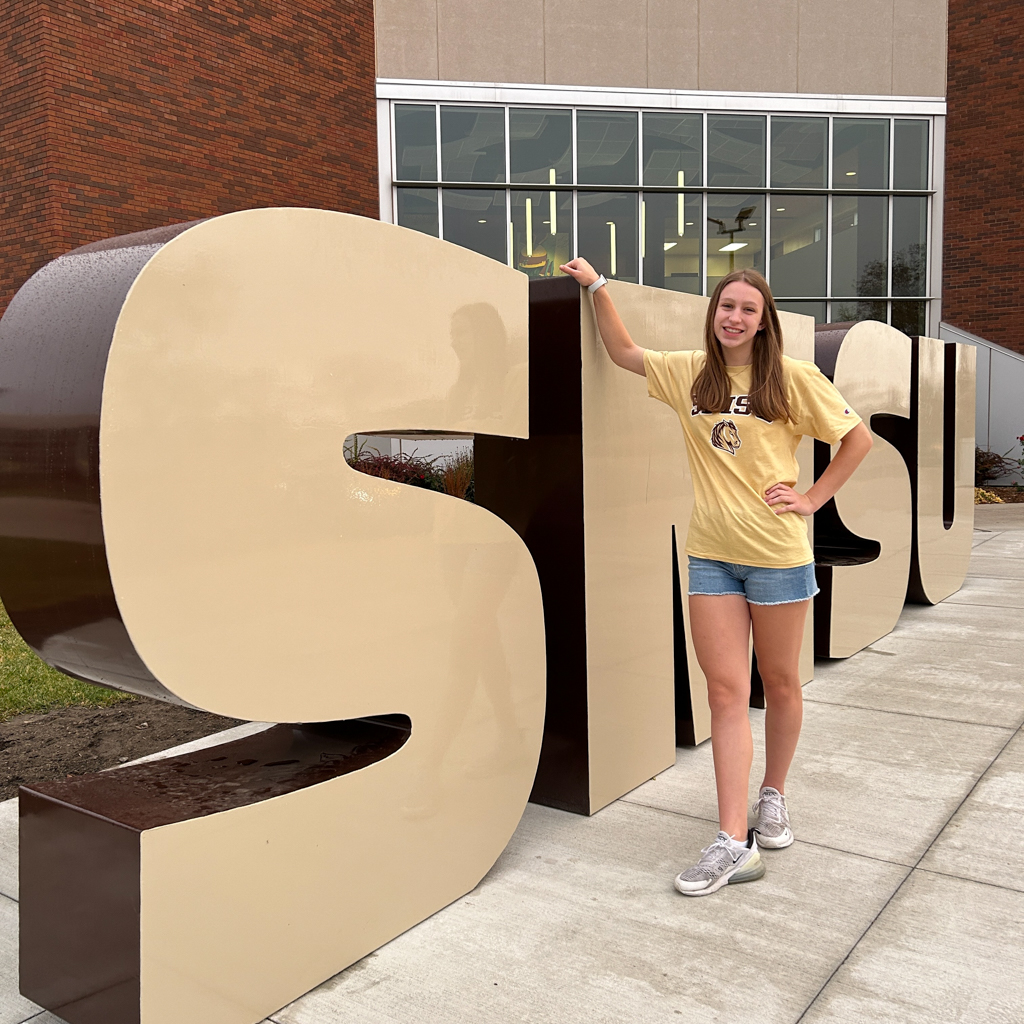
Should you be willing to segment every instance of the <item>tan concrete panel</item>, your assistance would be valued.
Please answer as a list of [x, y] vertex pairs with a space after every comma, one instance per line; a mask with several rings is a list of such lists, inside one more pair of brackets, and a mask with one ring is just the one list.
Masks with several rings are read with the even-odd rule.
[[[835, 499], [838, 511], [847, 528], [857, 535], [881, 544], [880, 557], [864, 564], [833, 567], [829, 653], [834, 657], [848, 657], [892, 631], [898, 621], [905, 600], [911, 553], [911, 496], [909, 475], [900, 452], [880, 436], [873, 433], [874, 446]], [[836, 362], [834, 383], [849, 404], [868, 424], [872, 415], [881, 413], [910, 418], [911, 339], [892, 327], [869, 320], [855, 324], [844, 337]]]
[[946, 89], [948, 0], [898, 0], [893, 5], [893, 52], [892, 93], [896, 95], [917, 96], [946, 96]]
[[699, 0], [648, 0], [647, 9], [648, 22], [647, 33], [648, 88], [698, 90], [699, 54], [699, 36], [697, 32]]
[[699, 89], [706, 90], [770, 92], [797, 92], [799, 88], [798, 64], [798, 8], [800, 0], [734, 0], [726, 4], [718, 0], [700, 0], [699, 19], [700, 59]]
[[[693, 496], [681, 429], [673, 410], [648, 398], [646, 379], [613, 365], [599, 338], [589, 296], [582, 307], [584, 503], [587, 629], [590, 784], [592, 813], [675, 763], [675, 742], [671, 527], [676, 525], [681, 573], [685, 590], [686, 557], [682, 550]], [[639, 346], [662, 350], [700, 349], [707, 298], [613, 281], [608, 287], [625, 325]], [[690, 659], [696, 734], [702, 739], [710, 727], [705, 684], [691, 650]]]
[[893, 0], [859, 0], [855, 4], [845, 0], [799, 0], [799, 92], [834, 94], [891, 94], [893, 77]]
[[647, 87], [647, 0], [545, 0], [545, 82], [552, 84], [635, 87]]
[[142, 975], [143, 1024], [250, 1024], [471, 889], [495, 861], [521, 817], [535, 774], [544, 713], [544, 636], [539, 584], [528, 550], [510, 527], [472, 503], [362, 475], [343, 462], [343, 438], [361, 431], [424, 429], [526, 435], [527, 279], [471, 252], [402, 228], [332, 212], [273, 208], [230, 215], [195, 226], [161, 249], [138, 275], [119, 318], [106, 370], [100, 437], [103, 523], [114, 590], [129, 636], [144, 661], [168, 688], [197, 706], [256, 721], [316, 721], [401, 712], [412, 719], [411, 739], [390, 758], [341, 778], [256, 804], [156, 829], [142, 838]]
[[375, 0], [375, 19], [377, 75], [383, 78], [438, 79], [438, 67], [437, 0]]
[[946, 344], [939, 340], [921, 337], [918, 341], [918, 366], [919, 384], [917, 474], [917, 555], [923, 596], [934, 605], [958, 591], [963, 584], [970, 560], [974, 521], [974, 424], [976, 347], [957, 343], [955, 369], [956, 383], [953, 523], [947, 530], [944, 521], [943, 496], [945, 358]]
[[542, 83], [544, 79], [544, 0], [437, 0], [439, 79], [478, 82], [511, 82]]

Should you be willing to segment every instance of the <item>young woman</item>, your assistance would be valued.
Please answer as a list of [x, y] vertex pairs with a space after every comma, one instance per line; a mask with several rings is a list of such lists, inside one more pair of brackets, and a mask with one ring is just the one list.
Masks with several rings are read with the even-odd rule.
[[[814, 364], [784, 357], [778, 314], [766, 280], [751, 269], [732, 272], [715, 287], [707, 312], [703, 352], [657, 352], [638, 347], [627, 333], [599, 274], [581, 257], [560, 268], [592, 292], [599, 331], [613, 363], [647, 377], [649, 394], [671, 406], [681, 418], [695, 498], [687, 539], [690, 623], [698, 661], [707, 678], [720, 831], [695, 864], [678, 875], [674, 885], [683, 895], [708, 895], [730, 882], [751, 881], [765, 874], [758, 847], [783, 848], [794, 842], [785, 797], [785, 783], [803, 721], [798, 662], [808, 604], [816, 592], [813, 558], [803, 520], [827, 502], [848, 479], [871, 447], [871, 433]], [[765, 731], [766, 770], [754, 809], [758, 823], [748, 831], [746, 809], [753, 749], [749, 719], [749, 642], [751, 631], [766, 700]], [[841, 446], [826, 470], [805, 494], [794, 490], [798, 474], [795, 452], [802, 434]]]

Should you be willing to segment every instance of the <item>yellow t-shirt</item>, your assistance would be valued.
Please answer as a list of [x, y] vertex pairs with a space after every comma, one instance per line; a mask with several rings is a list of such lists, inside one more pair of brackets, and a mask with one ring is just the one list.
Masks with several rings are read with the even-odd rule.
[[783, 371], [793, 422], [767, 422], [752, 415], [748, 396], [752, 367], [727, 367], [732, 384], [732, 399], [728, 413], [697, 413], [690, 398], [692, 384], [707, 358], [702, 351], [661, 352], [649, 350], [643, 355], [650, 395], [670, 405], [679, 415], [686, 443], [695, 499], [685, 549], [692, 556], [752, 566], [783, 568], [805, 565], [813, 561], [804, 518], [795, 512], [776, 514], [765, 500], [766, 489], [779, 482], [795, 487], [798, 475], [796, 449], [803, 434], [834, 444], [861, 420], [814, 363], [783, 357]]

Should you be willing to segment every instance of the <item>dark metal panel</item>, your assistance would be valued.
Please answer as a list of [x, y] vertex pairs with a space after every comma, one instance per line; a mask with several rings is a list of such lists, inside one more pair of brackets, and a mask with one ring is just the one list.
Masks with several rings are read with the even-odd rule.
[[530, 438], [526, 440], [477, 435], [475, 442], [475, 500], [513, 527], [528, 546], [537, 568], [543, 593], [547, 651], [547, 701], [543, 745], [531, 801], [583, 814], [590, 814], [583, 512], [582, 384], [580, 287], [569, 277], [530, 281]]
[[100, 506], [99, 473], [99, 421], [106, 362], [116, 323], [129, 289], [143, 267], [165, 242], [195, 225], [191, 222], [112, 239], [79, 248], [47, 264], [18, 291], [0, 322], [0, 597], [18, 631], [42, 658], [65, 673], [80, 679], [183, 704], [154, 678], [134, 650], [117, 609], [106, 560]]
[[57, 782], [42, 783], [20, 789], [21, 993], [72, 1024], [138, 1024], [140, 1017], [141, 832], [252, 804], [325, 782], [381, 761], [402, 747], [411, 733], [411, 721], [401, 714], [306, 726], [279, 725], [252, 736], [185, 755]]
[[72, 1024], [138, 1024], [140, 1017], [140, 832], [117, 822], [87, 814], [52, 797], [23, 788], [20, 795], [20, 993]]
[[381, 761], [402, 747], [411, 733], [410, 719], [402, 714], [307, 725], [277, 725], [249, 737], [202, 749], [190, 754], [58, 781], [39, 783], [20, 789], [61, 803], [141, 831], [242, 807], [307, 788]]

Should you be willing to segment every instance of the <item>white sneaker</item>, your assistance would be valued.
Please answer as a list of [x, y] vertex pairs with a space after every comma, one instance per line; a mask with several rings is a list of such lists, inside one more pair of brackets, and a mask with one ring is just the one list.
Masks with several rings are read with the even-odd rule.
[[763, 787], [760, 792], [759, 797], [752, 807], [753, 813], [757, 815], [757, 824], [753, 827], [758, 836], [761, 847], [775, 849], [787, 847], [793, 843], [794, 837], [790, 824], [785, 796], [772, 787]]
[[728, 883], [752, 881], [765, 875], [765, 867], [760, 858], [754, 833], [751, 829], [748, 833], [748, 847], [741, 846], [723, 831], [719, 832], [714, 843], [701, 851], [701, 856], [697, 864], [680, 873], [674, 881], [675, 888], [684, 895], [699, 896], [710, 894]]

